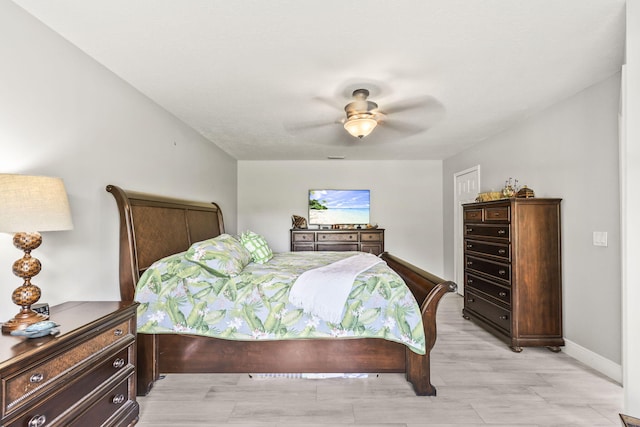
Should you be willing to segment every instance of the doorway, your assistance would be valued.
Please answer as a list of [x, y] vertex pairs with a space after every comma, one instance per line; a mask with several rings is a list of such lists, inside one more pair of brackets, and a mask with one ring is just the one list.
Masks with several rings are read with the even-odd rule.
[[463, 225], [462, 204], [467, 203], [474, 202], [480, 190], [480, 164], [473, 167], [454, 174], [454, 257], [454, 274], [455, 280], [458, 285], [458, 293], [464, 296], [464, 276], [463, 255], [464, 251], [463, 246]]

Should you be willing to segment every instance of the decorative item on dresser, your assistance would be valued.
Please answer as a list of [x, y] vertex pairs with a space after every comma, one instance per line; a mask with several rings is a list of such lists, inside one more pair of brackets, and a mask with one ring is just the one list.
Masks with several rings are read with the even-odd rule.
[[24, 252], [24, 256], [13, 264], [13, 273], [24, 280], [23, 284], [12, 292], [12, 301], [22, 308], [17, 315], [2, 324], [2, 333], [9, 333], [16, 330], [22, 330], [33, 324], [47, 319], [46, 315], [34, 311], [30, 307], [39, 300], [41, 293], [39, 287], [30, 282], [41, 270], [41, 264], [39, 260], [31, 256], [31, 251], [41, 246], [42, 238], [39, 232], [50, 231], [69, 230], [73, 228], [68, 200], [63, 181], [59, 178], [10, 174], [0, 174], [0, 231], [15, 233], [13, 240], [14, 246]]
[[137, 302], [69, 302], [51, 307], [51, 319], [59, 325], [59, 335], [31, 339], [7, 335], [0, 336], [0, 400], [2, 405], [0, 425], [8, 427], [73, 426], [132, 426], [138, 421], [139, 408], [135, 396], [136, 386], [134, 373]]
[[298, 230], [294, 229], [290, 230], [291, 236], [291, 251], [360, 251], [379, 255], [384, 252], [384, 229], [377, 228], [375, 229], [359, 229], [337, 230]]
[[508, 343], [513, 351], [520, 352], [524, 346], [546, 346], [557, 352], [564, 343], [562, 329], [561, 250], [560, 199], [542, 198], [512, 198], [500, 200], [463, 205], [464, 233], [464, 303], [463, 316], [476, 322]]

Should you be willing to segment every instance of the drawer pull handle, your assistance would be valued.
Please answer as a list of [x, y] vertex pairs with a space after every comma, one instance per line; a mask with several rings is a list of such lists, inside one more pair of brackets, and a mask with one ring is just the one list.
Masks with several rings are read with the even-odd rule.
[[471, 261], [467, 261], [467, 265], [473, 265], [473, 262]]
[[508, 316], [506, 315], [503, 315], [499, 316], [499, 319], [502, 320], [507, 320], [508, 318]]
[[46, 416], [44, 415], [35, 415], [30, 419], [28, 423], [28, 427], [41, 427], [45, 425], [46, 421]]
[[466, 232], [469, 233], [473, 232], [473, 229], [471, 228], [466, 228]]
[[123, 330], [118, 328], [119, 329], [115, 329], [114, 334], [115, 336], [119, 336], [123, 335], [124, 331]]
[[506, 270], [501, 269], [501, 270], [498, 271], [499, 276], [500, 275], [504, 275], [506, 274]]
[[497, 294], [501, 297], [506, 297], [507, 293], [503, 291], [502, 291]]
[[500, 235], [502, 235], [506, 234], [506, 230], [502, 229], [501, 229], [496, 232]]
[[498, 253], [502, 255], [506, 254], [506, 250], [504, 249], [500, 249], [499, 248]]
[[473, 283], [473, 279], [468, 279], [467, 282], [468, 284], [472, 284]]
[[473, 248], [473, 245], [471, 244], [467, 244], [466, 247], [470, 249], [471, 248]]
[[41, 382], [44, 378], [44, 375], [41, 373], [36, 373], [32, 375], [31, 375], [29, 379], [29, 382], [32, 383], [37, 383]]
[[124, 359], [120, 358], [116, 358], [113, 363], [113, 367], [117, 369], [122, 368], [125, 364], [126, 363]]
[[475, 302], [475, 299], [473, 298], [467, 298], [467, 302], [471, 303]]
[[112, 399], [112, 403], [118, 405], [122, 404], [125, 400], [125, 396], [122, 394], [117, 394], [119, 395], [115, 395]]

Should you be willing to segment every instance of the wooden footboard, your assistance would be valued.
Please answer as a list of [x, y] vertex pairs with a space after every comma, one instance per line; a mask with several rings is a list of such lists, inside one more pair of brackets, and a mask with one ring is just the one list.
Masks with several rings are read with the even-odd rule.
[[451, 281], [444, 281], [438, 277], [385, 252], [381, 257], [394, 270], [400, 275], [411, 290], [421, 308], [423, 324], [425, 329], [426, 349], [426, 355], [420, 356], [406, 348], [406, 378], [412, 384], [417, 395], [436, 395], [436, 390], [430, 381], [430, 353], [435, 344], [437, 338], [436, 317], [437, 308], [442, 297], [447, 293], [457, 291], [457, 285]]

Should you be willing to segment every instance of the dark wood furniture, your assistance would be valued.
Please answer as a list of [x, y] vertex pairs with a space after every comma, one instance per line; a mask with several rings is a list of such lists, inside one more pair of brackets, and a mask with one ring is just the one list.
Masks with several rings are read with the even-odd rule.
[[51, 307], [50, 319], [59, 324], [59, 335], [30, 339], [3, 334], [0, 338], [0, 400], [2, 404], [2, 426], [11, 427], [74, 426], [132, 426], [138, 421], [139, 406], [136, 401], [134, 367], [135, 357], [136, 315], [137, 302], [69, 302]]
[[463, 205], [464, 235], [464, 317], [473, 320], [508, 343], [513, 351], [520, 352], [524, 346], [546, 346], [557, 352], [564, 343], [562, 329], [561, 248], [560, 199], [545, 199], [541, 198], [521, 199], [516, 198]]
[[[430, 352], [436, 342], [436, 312], [439, 301], [448, 292], [452, 292], [457, 288], [453, 282], [443, 280], [388, 254], [384, 254], [383, 259], [403, 278], [414, 294], [421, 308], [426, 338], [426, 355], [417, 355], [402, 344], [381, 339], [321, 339], [273, 341], [233, 341], [206, 337], [172, 334], [139, 334], [137, 368], [139, 394], [147, 394], [161, 373], [312, 373], [335, 372], [345, 373], [404, 372], [418, 395], [435, 395], [436, 391], [430, 381]], [[191, 243], [216, 236], [224, 232], [222, 213], [217, 205], [166, 198], [128, 191], [111, 185], [106, 190], [112, 193], [118, 205], [120, 218], [120, 289], [122, 300], [134, 299], [134, 287], [143, 271], [159, 258], [187, 250]]]
[[384, 229], [359, 229], [337, 230], [303, 229], [290, 229], [291, 245], [291, 251], [360, 251], [379, 255], [384, 252]]

